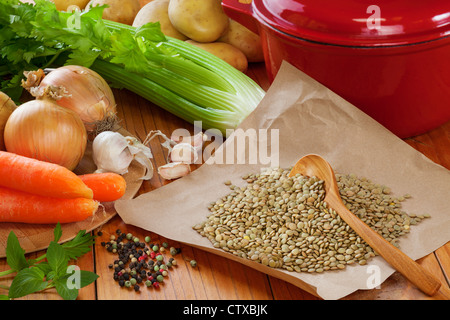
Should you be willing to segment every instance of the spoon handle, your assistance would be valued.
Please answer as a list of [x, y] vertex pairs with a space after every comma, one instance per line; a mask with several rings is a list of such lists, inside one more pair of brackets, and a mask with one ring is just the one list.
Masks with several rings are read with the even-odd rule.
[[329, 201], [330, 207], [334, 208], [341, 218], [364, 240], [394, 268], [418, 288], [426, 294], [432, 296], [437, 293], [441, 285], [440, 281], [416, 262], [400, 250], [394, 246], [347, 209], [347, 208], [339, 199], [333, 199], [333, 201]]

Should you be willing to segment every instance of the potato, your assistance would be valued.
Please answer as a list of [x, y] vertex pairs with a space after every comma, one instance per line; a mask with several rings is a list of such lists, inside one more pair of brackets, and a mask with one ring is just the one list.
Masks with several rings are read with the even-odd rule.
[[140, 9], [140, 5], [139, 0], [92, 0], [87, 4], [86, 8], [90, 8], [96, 6], [108, 5], [109, 7], [104, 9], [103, 14], [103, 19], [109, 20], [125, 24], [132, 25], [135, 18]]
[[143, 7], [141, 9], [136, 16], [133, 23], [133, 27], [139, 27], [147, 23], [152, 22], [160, 22], [161, 27], [161, 31], [167, 36], [179, 39], [184, 41], [188, 39], [185, 35], [181, 33], [176, 29], [173, 26], [168, 16], [168, 12], [169, 0], [155, 0], [148, 3]]
[[248, 62], [260, 62], [264, 61], [264, 58], [260, 36], [234, 20], [230, 19], [228, 28], [224, 35], [221, 36], [217, 41], [228, 43], [236, 47], [242, 51], [246, 55]]
[[147, 4], [148, 3], [152, 1], [153, 0], [139, 0], [141, 8]]
[[168, 9], [168, 15], [172, 24], [177, 30], [193, 40], [199, 42], [213, 42], [219, 38], [227, 29], [229, 21], [228, 17], [223, 11], [220, 0], [171, 0]]
[[69, 6], [76, 6], [81, 9], [84, 9], [88, 3], [90, 1], [88, 0], [52, 0], [50, 1], [54, 2], [57, 9], [57, 10], [62, 11], [66, 11]]
[[222, 42], [202, 43], [191, 40], [186, 40], [186, 42], [194, 45], [207, 51], [225, 61], [237, 69], [243, 72], [247, 70], [248, 66], [248, 62], [246, 57], [242, 51], [235, 47], [227, 43]]

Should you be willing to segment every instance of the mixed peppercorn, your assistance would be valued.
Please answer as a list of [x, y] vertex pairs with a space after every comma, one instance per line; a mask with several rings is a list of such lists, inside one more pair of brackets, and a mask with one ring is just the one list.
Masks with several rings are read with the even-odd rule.
[[[159, 288], [161, 284], [168, 275], [169, 270], [178, 263], [173, 256], [166, 262], [163, 254], [168, 247], [171, 255], [174, 256], [181, 252], [181, 248], [170, 247], [166, 241], [161, 244], [152, 243], [150, 236], [146, 236], [143, 243], [137, 238], [130, 233], [126, 234], [117, 229], [115, 235], [110, 235], [110, 241], [101, 243], [109, 252], [119, 255], [108, 267], [114, 270], [113, 277], [118, 283], [120, 287], [132, 288], [136, 291], [139, 291], [143, 282], [146, 287]], [[101, 231], [97, 235], [102, 236]]]

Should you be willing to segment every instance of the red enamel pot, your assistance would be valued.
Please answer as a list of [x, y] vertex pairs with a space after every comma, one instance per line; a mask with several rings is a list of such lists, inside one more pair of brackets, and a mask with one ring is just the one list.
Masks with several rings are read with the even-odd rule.
[[422, 134], [450, 120], [450, 0], [417, 0], [411, 1], [363, 0], [255, 0], [245, 5], [242, 0], [223, 0], [222, 5], [228, 16], [261, 35], [268, 77], [273, 80], [283, 60], [292, 64], [368, 114], [398, 136], [404, 138]]

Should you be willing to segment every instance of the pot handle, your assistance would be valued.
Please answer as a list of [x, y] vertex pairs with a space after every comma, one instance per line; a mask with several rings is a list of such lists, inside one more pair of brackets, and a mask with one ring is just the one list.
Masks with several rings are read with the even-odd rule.
[[258, 21], [254, 18], [252, 6], [252, 0], [222, 0], [222, 6], [225, 13], [232, 19], [241, 24], [250, 30], [259, 35], [259, 25]]

